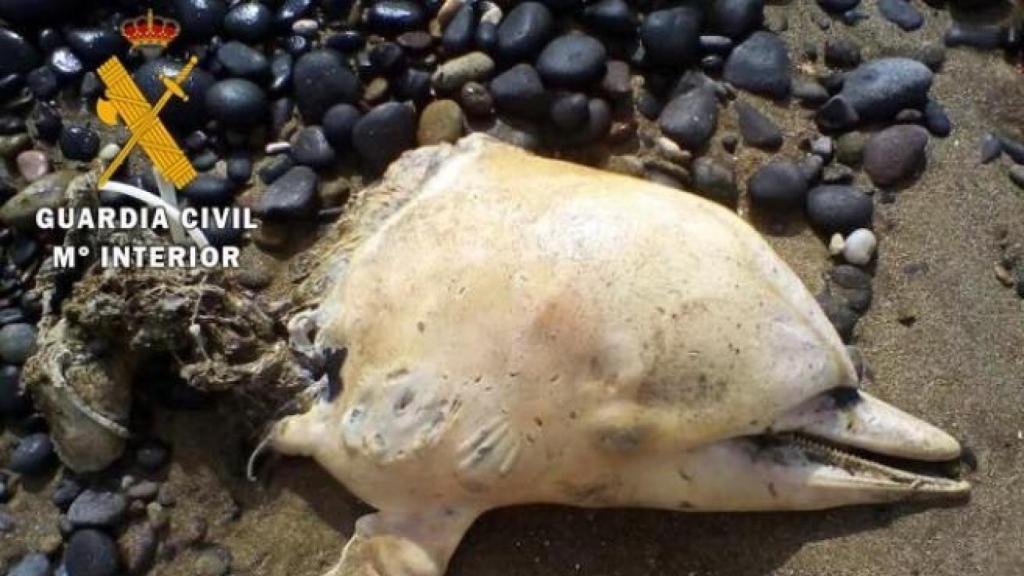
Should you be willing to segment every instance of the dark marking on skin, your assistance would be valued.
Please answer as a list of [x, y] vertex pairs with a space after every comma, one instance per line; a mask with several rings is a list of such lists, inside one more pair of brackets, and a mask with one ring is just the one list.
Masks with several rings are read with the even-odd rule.
[[691, 510], [695, 508], [693, 504], [685, 500], [680, 502], [677, 506], [680, 510]]
[[392, 371], [386, 375], [386, 380], [393, 380], [399, 378], [408, 374], [409, 370], [404, 367]]
[[691, 477], [683, 468], [678, 468], [677, 473], [681, 479], [687, 482], [692, 482], [692, 478]]
[[773, 499], [777, 498], [778, 497], [774, 484], [775, 483], [769, 482], [767, 486], [769, 492]]
[[397, 414], [402, 412], [415, 400], [415, 392], [411, 389], [404, 389], [396, 401], [394, 407], [394, 412]]
[[420, 333], [424, 333], [425, 332], [426, 324], [421, 321], [417, 323], [417, 328]]
[[339, 349], [327, 349], [324, 356], [325, 362], [325, 374], [327, 378], [326, 401], [333, 401], [340, 393], [343, 389], [343, 382], [341, 376], [342, 368], [348, 353], [347, 348]]

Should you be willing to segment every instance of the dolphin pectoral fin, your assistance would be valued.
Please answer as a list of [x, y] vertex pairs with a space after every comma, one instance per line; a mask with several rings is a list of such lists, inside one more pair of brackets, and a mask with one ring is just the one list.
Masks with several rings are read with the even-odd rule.
[[415, 515], [381, 512], [362, 517], [357, 521], [355, 531], [344, 548], [340, 561], [326, 576], [444, 576], [450, 557], [479, 513], [450, 508], [423, 513], [418, 511]]

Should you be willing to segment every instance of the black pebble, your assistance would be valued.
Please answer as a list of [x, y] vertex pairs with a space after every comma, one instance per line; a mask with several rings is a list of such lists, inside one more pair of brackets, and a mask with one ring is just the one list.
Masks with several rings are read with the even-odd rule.
[[253, 170], [253, 163], [251, 159], [247, 154], [241, 153], [235, 153], [230, 156], [227, 161], [226, 171], [229, 179], [236, 184], [244, 184], [251, 178]]
[[147, 442], [141, 446], [136, 450], [135, 457], [136, 463], [145, 470], [153, 472], [158, 471], [166, 465], [169, 458], [169, 451], [167, 447], [157, 442]]
[[677, 96], [667, 104], [661, 112], [658, 121], [663, 133], [677, 143], [687, 148], [696, 149], [704, 145], [714, 132], [717, 125], [717, 103], [716, 98], [712, 90], [705, 87], [693, 89], [684, 94]]
[[790, 161], [780, 161], [770, 162], [760, 167], [748, 180], [748, 191], [750, 195], [751, 204], [757, 208], [771, 210], [789, 210], [803, 206], [806, 197], [808, 183], [804, 173], [798, 165]]
[[738, 100], [734, 105], [737, 113], [740, 132], [745, 143], [750, 146], [767, 150], [777, 150], [783, 143], [783, 136], [781, 131], [775, 123], [750, 104]]
[[713, 0], [710, 11], [711, 27], [718, 33], [734, 39], [741, 39], [761, 27], [764, 21], [764, 0]]
[[858, 228], [870, 228], [873, 215], [873, 205], [871, 197], [852, 186], [832, 185], [823, 185], [812, 189], [807, 196], [807, 212], [809, 219], [814, 227], [825, 234], [841, 233], [846, 234]]
[[360, 92], [359, 83], [339, 53], [328, 48], [311, 52], [300, 57], [294, 66], [293, 77], [294, 91], [300, 112], [307, 123], [312, 124], [318, 123], [329, 108], [338, 103], [353, 103], [358, 99]]
[[223, 21], [227, 11], [226, 3], [222, 0], [174, 0], [173, 6], [176, 19], [180, 22], [184, 34], [193, 39], [198, 40], [208, 39], [217, 33]]
[[227, 35], [242, 41], [252, 43], [264, 40], [272, 30], [272, 14], [269, 8], [261, 2], [255, 1], [246, 1], [233, 6], [227, 13], [224, 20], [224, 29]]
[[71, 478], [62, 478], [51, 496], [51, 501], [56, 507], [62, 511], [66, 511], [74, 501], [82, 492], [83, 488], [78, 482]]
[[587, 124], [589, 117], [589, 101], [586, 95], [581, 93], [569, 93], [560, 95], [553, 100], [551, 107], [551, 119], [558, 128], [568, 131], [576, 131]]
[[113, 576], [118, 573], [120, 562], [117, 545], [106, 533], [93, 529], [78, 530], [70, 537], [65, 550], [64, 560], [67, 576]]
[[[18, 73], [23, 75], [41, 64], [41, 56], [32, 44], [21, 35], [14, 31], [0, 26], [0, 74]], [[36, 0], [24, 0], [33, 2]]]
[[230, 41], [220, 46], [217, 52], [216, 58], [230, 76], [238, 77], [260, 81], [270, 74], [270, 64], [266, 56], [261, 52], [239, 41]]
[[328, 141], [323, 130], [320, 126], [306, 126], [298, 131], [291, 140], [291, 155], [297, 164], [308, 166], [315, 169], [329, 168], [335, 161], [336, 155], [334, 150]]
[[426, 13], [418, 3], [411, 0], [376, 0], [366, 12], [366, 24], [375, 31], [385, 33], [398, 33], [418, 28], [426, 22]]
[[648, 58], [653, 65], [669, 68], [682, 68], [696, 60], [699, 52], [699, 39], [702, 20], [702, 13], [694, 6], [681, 6], [673, 8], [651, 12], [645, 18], [640, 28], [640, 34]]
[[496, 108], [500, 111], [519, 116], [541, 118], [547, 114], [548, 102], [548, 95], [537, 71], [531, 66], [525, 63], [514, 66], [492, 79], [489, 87], [495, 103]]
[[211, 118], [216, 120], [224, 126], [230, 128], [250, 128], [265, 123], [268, 107], [266, 95], [258, 85], [248, 80], [236, 78], [219, 81], [212, 86], [206, 94], [206, 108]]
[[16, 416], [24, 414], [30, 409], [31, 405], [27, 395], [23, 389], [20, 376], [20, 370], [17, 366], [9, 365], [0, 365], [0, 415], [11, 416]]
[[61, 151], [66, 158], [79, 161], [90, 161], [99, 153], [100, 141], [98, 134], [90, 126], [82, 125], [68, 125], [61, 130], [60, 143]]
[[536, 2], [522, 2], [510, 11], [502, 21], [497, 31], [497, 52], [501, 58], [510, 62], [515, 62], [531, 59], [539, 53], [553, 33], [554, 29], [554, 18], [550, 10], [543, 4]]
[[[189, 98], [188, 102], [173, 97], [161, 114], [161, 119], [178, 130], [187, 132], [198, 127], [206, 121], [205, 99], [207, 91], [215, 82], [214, 77], [203, 69], [195, 68], [182, 86]], [[141, 65], [133, 74], [133, 78], [149, 101], [154, 102], [160, 98], [166, 90], [162, 77], [176, 77], [183, 66], [181, 62], [158, 57]]]
[[275, 25], [279, 30], [290, 31], [294, 22], [310, 14], [315, 7], [316, 3], [314, 0], [284, 0], [278, 7], [273, 19]]
[[583, 13], [583, 22], [595, 31], [603, 34], [628, 36], [636, 33], [639, 22], [637, 14], [626, 0], [600, 0], [587, 6]]
[[50, 21], [57, 15], [61, 15], [70, 3], [66, 0], [5, 0], [0, 3], [0, 18], [12, 22], [22, 24], [35, 24]]
[[258, 175], [261, 181], [265, 184], [271, 184], [281, 177], [295, 166], [295, 162], [290, 155], [281, 154], [271, 157], [258, 171]]
[[829, 67], [847, 69], [854, 68], [860, 64], [862, 59], [861, 50], [861, 46], [849, 38], [841, 37], [834, 37], [826, 40], [825, 47], [825, 62]]
[[36, 476], [46, 471], [55, 458], [54, 446], [48, 435], [44, 433], [34, 433], [21, 439], [11, 455], [9, 467], [12, 471], [29, 476]]
[[833, 97], [823, 106], [819, 109], [815, 118], [818, 126], [824, 131], [844, 131], [854, 127], [859, 121], [859, 116], [853, 106], [841, 95]]
[[228, 179], [212, 174], [200, 174], [187, 186], [181, 192], [184, 196], [197, 205], [206, 206], [221, 206], [230, 204], [233, 199], [233, 185]]
[[341, 52], [354, 52], [362, 48], [365, 43], [365, 39], [361, 32], [357, 30], [345, 30], [331, 35], [326, 38], [325, 43], [325, 47]]
[[1017, 164], [1024, 164], [1024, 143], [1004, 137], [1000, 138], [1001, 150]]
[[416, 143], [416, 117], [412, 107], [396, 102], [388, 102], [375, 107], [360, 119], [353, 128], [352, 139], [354, 147], [370, 169], [378, 173], [383, 171], [391, 161], [395, 160], [401, 153], [414, 147]]
[[55, 97], [60, 90], [59, 80], [55, 71], [47, 66], [42, 66], [28, 73], [26, 79], [26, 83], [32, 93], [37, 99], [46, 100]]
[[728, 82], [741, 89], [776, 99], [783, 99], [789, 96], [791, 87], [790, 61], [785, 43], [777, 36], [769, 32], [760, 31], [753, 34], [745, 41], [734, 49], [726, 62], [723, 76]]
[[833, 14], [844, 13], [857, 7], [861, 0], [817, 0], [819, 6], [826, 11]]
[[355, 106], [348, 104], [338, 104], [329, 109], [324, 116], [322, 128], [328, 141], [334, 149], [343, 150], [350, 149], [352, 144], [352, 131], [360, 116], [360, 112]]
[[911, 4], [905, 0], [879, 0], [878, 5], [879, 11], [884, 18], [897, 25], [905, 31], [911, 31], [919, 29], [924, 23], [923, 15]]
[[119, 32], [111, 27], [91, 27], [87, 28], [74, 28], [67, 31], [64, 36], [70, 47], [89, 69], [95, 69], [110, 57], [119, 53], [126, 48], [127, 44]]
[[1003, 44], [1006, 34], [1005, 29], [999, 26], [989, 25], [976, 25], [958, 22], [954, 21], [944, 37], [945, 44], [950, 47], [961, 46], [967, 46], [984, 50], [992, 50], [998, 48]]
[[1002, 152], [1002, 144], [1000, 139], [996, 136], [990, 133], [986, 133], [981, 139], [980, 150], [980, 164], [987, 164], [998, 158]]
[[293, 55], [285, 51], [278, 51], [272, 58], [270, 66], [270, 72], [271, 80], [269, 86], [269, 90], [275, 94], [279, 94], [291, 87], [291, 83], [294, 61]]
[[256, 212], [266, 218], [273, 220], [300, 220], [310, 218], [316, 213], [317, 203], [317, 189], [318, 179], [316, 174], [310, 167], [298, 166], [293, 168], [276, 180], [266, 188], [256, 207]]
[[938, 137], [946, 137], [952, 132], [952, 124], [943, 106], [933, 99], [930, 98], [924, 109], [924, 121], [926, 126], [930, 133]]
[[590, 36], [577, 33], [571, 33], [552, 40], [541, 53], [537, 63], [537, 70], [545, 82], [553, 86], [568, 88], [583, 88], [599, 80], [604, 76], [606, 61], [606, 49], [601, 42]]
[[447, 55], [457, 55], [471, 50], [474, 44], [476, 34], [477, 22], [476, 10], [472, 4], [467, 3], [460, 7], [444, 30], [441, 41], [443, 47]]

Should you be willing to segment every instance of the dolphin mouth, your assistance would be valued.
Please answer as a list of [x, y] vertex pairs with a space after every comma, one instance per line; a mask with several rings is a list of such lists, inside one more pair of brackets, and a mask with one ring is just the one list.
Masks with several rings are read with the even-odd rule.
[[797, 453], [797, 459], [815, 470], [808, 483], [822, 487], [874, 489], [924, 497], [959, 497], [970, 492], [970, 485], [958, 477], [961, 468], [959, 460], [933, 461], [907, 459], [879, 454], [799, 432], [757, 436], [751, 439], [761, 448], [769, 447]]
[[811, 399], [784, 415], [771, 429], [760, 435], [749, 437], [759, 449], [767, 450], [804, 470], [807, 484], [830, 489], [858, 489], [892, 494], [901, 498], [958, 497], [969, 493], [970, 485], [959, 478], [961, 446], [954, 438], [944, 431], [855, 388], [839, 388]]

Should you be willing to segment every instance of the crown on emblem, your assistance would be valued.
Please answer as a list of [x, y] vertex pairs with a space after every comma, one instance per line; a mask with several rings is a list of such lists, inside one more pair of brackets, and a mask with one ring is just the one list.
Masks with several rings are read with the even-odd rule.
[[180, 33], [180, 25], [175, 21], [167, 18], [155, 17], [151, 9], [145, 16], [125, 21], [121, 27], [121, 33], [131, 44], [133, 48], [157, 47], [166, 48]]

